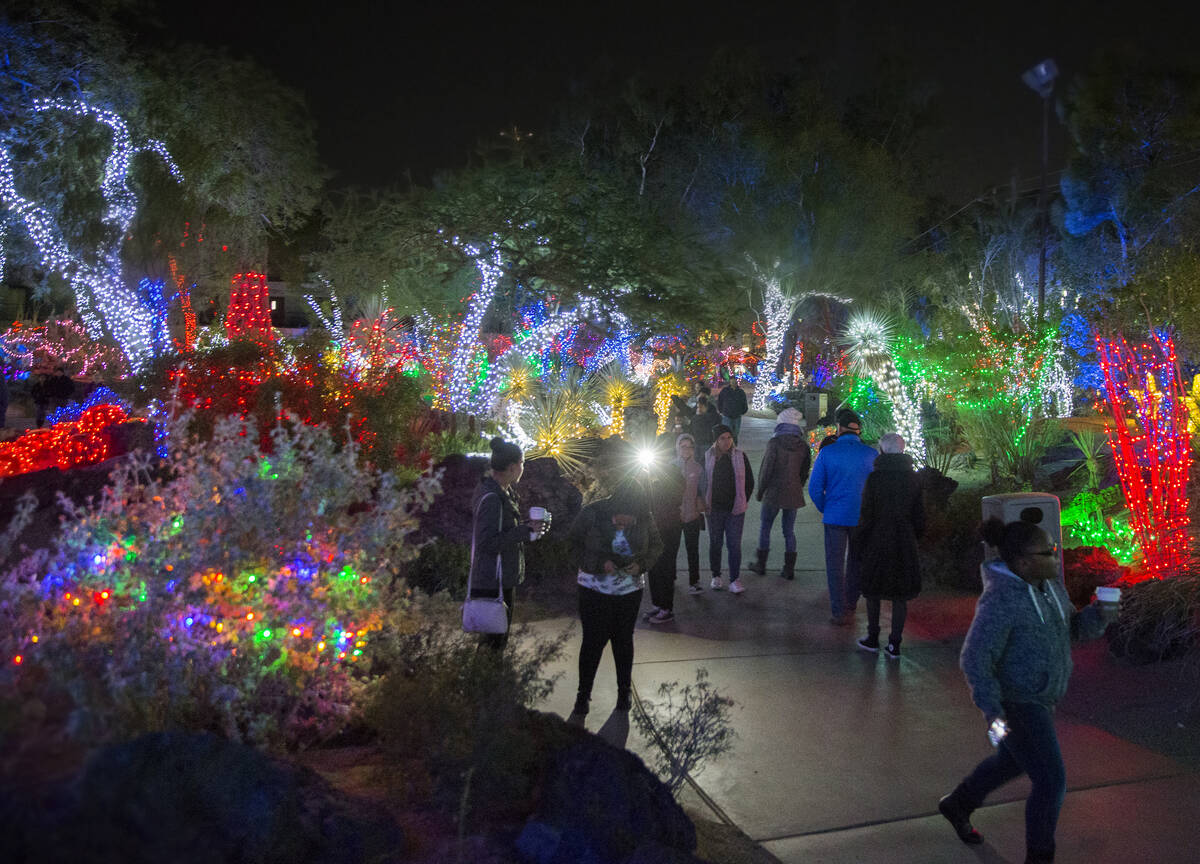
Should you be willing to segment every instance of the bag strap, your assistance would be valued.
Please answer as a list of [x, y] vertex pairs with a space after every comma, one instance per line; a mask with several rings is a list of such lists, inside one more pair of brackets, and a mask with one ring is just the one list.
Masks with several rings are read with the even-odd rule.
[[[475, 562], [476, 534], [475, 527], [483, 501], [490, 497], [500, 497], [495, 493], [487, 493], [480, 500], [476, 507], [472, 522], [472, 544], [470, 562], [468, 574], [466, 598], [471, 599], [471, 579], [473, 575]], [[502, 554], [497, 553], [496, 573], [498, 585], [498, 597], [502, 597]], [[501, 502], [498, 524], [498, 531], [503, 532], [503, 502]]]

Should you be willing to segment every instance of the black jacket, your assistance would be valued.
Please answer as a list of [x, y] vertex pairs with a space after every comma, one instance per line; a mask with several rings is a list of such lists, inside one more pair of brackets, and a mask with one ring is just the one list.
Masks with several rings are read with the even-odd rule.
[[731, 385], [722, 389], [718, 395], [717, 404], [718, 410], [721, 415], [732, 418], [740, 417], [748, 412], [748, 403], [745, 391], [740, 388]]
[[[606, 498], [594, 502], [584, 507], [574, 521], [568, 533], [568, 543], [573, 563], [586, 573], [599, 574], [604, 572], [604, 561], [611, 560], [619, 567], [625, 567], [635, 558], [643, 571], [648, 569], [658, 560], [663, 548], [661, 538], [647, 502], [631, 507], [628, 502], [617, 506], [615, 498]], [[611, 518], [618, 512], [630, 513], [637, 518], [632, 528], [625, 533], [634, 554], [628, 561], [614, 554], [612, 547], [617, 532]]]
[[524, 577], [523, 543], [529, 536], [529, 529], [521, 517], [519, 501], [514, 494], [503, 490], [490, 474], [485, 474], [477, 486], [472, 499], [472, 510], [475, 515], [473, 527], [474, 559], [471, 575], [471, 590], [473, 595], [495, 595], [497, 587], [497, 556], [499, 556], [504, 589], [514, 588]]
[[867, 478], [863, 493], [856, 545], [860, 555], [863, 596], [895, 600], [908, 600], [918, 595], [921, 589], [921, 578], [917, 539], [924, 532], [925, 516], [921, 490], [911, 457], [906, 454], [881, 454], [876, 460], [874, 470]]

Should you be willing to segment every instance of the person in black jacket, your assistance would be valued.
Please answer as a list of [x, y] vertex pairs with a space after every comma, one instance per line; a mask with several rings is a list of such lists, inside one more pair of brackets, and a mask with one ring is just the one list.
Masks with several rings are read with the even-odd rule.
[[722, 388], [718, 395], [717, 405], [721, 418], [721, 422], [732, 430], [734, 442], [737, 443], [740, 432], [741, 419], [748, 411], [748, 400], [745, 392], [741, 387], [740, 380], [735, 374], [728, 386]]
[[868, 635], [856, 642], [861, 649], [874, 653], [879, 651], [881, 600], [891, 600], [891, 630], [885, 650], [888, 658], [899, 659], [908, 601], [917, 596], [922, 588], [917, 540], [924, 531], [925, 517], [922, 493], [911, 457], [904, 453], [905, 440], [896, 433], [887, 433], [879, 439], [880, 455], [876, 458], [873, 472], [868, 475], [863, 492], [856, 544], [860, 554], [860, 577], [868, 615]]
[[694, 440], [697, 456], [702, 455], [715, 441], [714, 427], [721, 424], [721, 417], [713, 407], [708, 397], [702, 394], [698, 397], [695, 414], [690, 419], [689, 432]]
[[[480, 480], [472, 497], [473, 525], [473, 560], [470, 577], [472, 597], [496, 597], [501, 590], [506, 604], [510, 628], [514, 609], [514, 589], [524, 578], [523, 544], [534, 534], [540, 537], [548, 527], [547, 521], [531, 522], [523, 520], [515, 487], [523, 474], [523, 453], [517, 445], [497, 437], [492, 439], [490, 469]], [[508, 637], [507, 633], [485, 635], [481, 641], [499, 650], [505, 649]]]

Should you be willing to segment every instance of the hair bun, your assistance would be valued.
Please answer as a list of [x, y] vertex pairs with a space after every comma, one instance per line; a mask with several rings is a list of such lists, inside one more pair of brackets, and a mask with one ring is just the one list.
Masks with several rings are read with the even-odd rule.
[[501, 436], [495, 436], [490, 441], [490, 449], [494, 452], [503, 447], [506, 442]]
[[979, 534], [984, 541], [993, 546], [999, 547], [1004, 540], [1005, 530], [1005, 525], [998, 517], [991, 517], [981, 523], [979, 527]]

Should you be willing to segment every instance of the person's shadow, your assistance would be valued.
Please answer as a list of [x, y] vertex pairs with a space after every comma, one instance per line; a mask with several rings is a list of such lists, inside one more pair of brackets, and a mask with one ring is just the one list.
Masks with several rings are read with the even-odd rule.
[[596, 734], [611, 745], [621, 749], [625, 749], [630, 727], [629, 718], [629, 712], [614, 710], [609, 716]]

